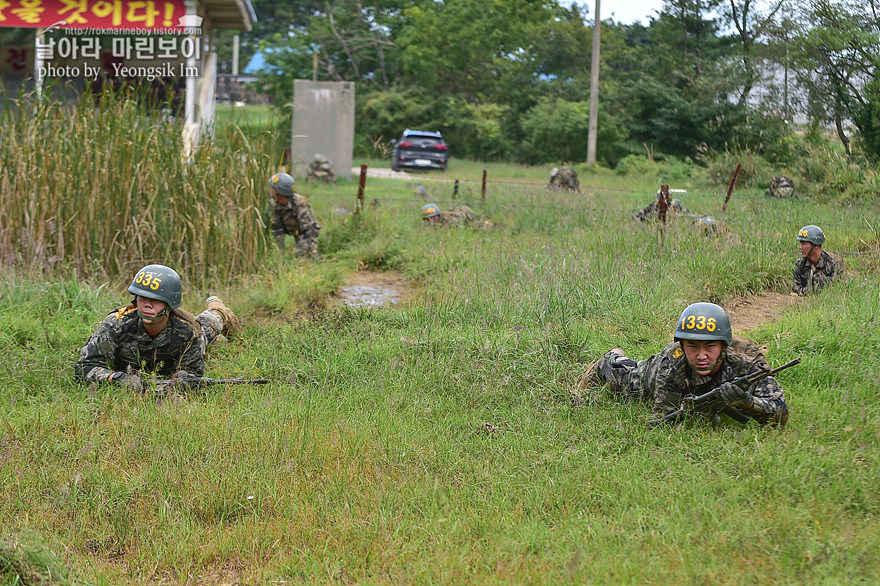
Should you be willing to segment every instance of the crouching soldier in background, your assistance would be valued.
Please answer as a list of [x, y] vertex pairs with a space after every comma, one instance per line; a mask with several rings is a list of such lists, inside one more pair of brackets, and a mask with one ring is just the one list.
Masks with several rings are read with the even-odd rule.
[[[660, 419], [681, 409], [684, 397], [696, 397], [717, 389], [725, 408], [731, 407], [763, 424], [784, 426], [789, 414], [782, 386], [770, 375], [744, 389], [733, 383], [739, 377], [769, 369], [762, 352], [755, 344], [745, 339], [733, 336], [728, 316], [724, 309], [712, 303], [696, 303], [687, 307], [681, 315], [672, 342], [659, 353], [639, 361], [628, 358], [620, 348], [612, 349], [586, 369], [579, 383], [575, 400], [583, 401], [580, 391], [606, 382], [613, 396], [626, 400], [640, 400], [651, 404], [654, 417]], [[704, 414], [715, 418], [715, 410]]]
[[[662, 195], [661, 191], [657, 191], [656, 195], [654, 200], [644, 208], [635, 214], [633, 214], [633, 219], [642, 222], [658, 219], [658, 210], [660, 199]], [[679, 198], [671, 198], [668, 203], [667, 213], [671, 216], [677, 213], [690, 213], [683, 205]]]
[[181, 279], [175, 270], [163, 265], [147, 265], [136, 274], [127, 290], [135, 296], [130, 305], [117, 308], [107, 315], [81, 350], [74, 371], [76, 380], [89, 382], [118, 384], [139, 392], [146, 390], [145, 377], [158, 376], [172, 379], [183, 384], [203, 376], [205, 372], [204, 355], [209, 344], [221, 334], [228, 334], [239, 328], [239, 319], [217, 296], [208, 296], [206, 310], [196, 316], [180, 309], [182, 290]]
[[269, 183], [271, 192], [275, 200], [272, 228], [273, 235], [280, 250], [284, 251], [285, 245], [284, 240], [286, 234], [295, 235], [296, 256], [303, 256], [318, 257], [317, 241], [320, 228], [313, 210], [305, 197], [294, 192], [295, 184], [294, 178], [286, 173], [278, 173], [271, 176]]
[[808, 225], [800, 229], [797, 238], [800, 246], [801, 256], [795, 263], [792, 290], [794, 294], [803, 295], [822, 288], [831, 282], [842, 277], [842, 264], [821, 248], [825, 241], [824, 233], [818, 226]]

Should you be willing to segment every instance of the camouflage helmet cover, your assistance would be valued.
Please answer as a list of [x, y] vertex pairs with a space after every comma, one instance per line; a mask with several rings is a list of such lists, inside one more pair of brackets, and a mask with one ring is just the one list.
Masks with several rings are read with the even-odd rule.
[[279, 195], [285, 196], [289, 196], [293, 195], [293, 189], [295, 185], [295, 181], [293, 177], [286, 173], [277, 173], [272, 175], [269, 181], [270, 186], [276, 189]]
[[436, 216], [440, 215], [439, 207], [435, 204], [431, 203], [423, 206], [421, 210], [422, 219], [429, 219]]
[[808, 225], [801, 228], [798, 233], [797, 240], [803, 242], [809, 242], [820, 247], [825, 241], [824, 232], [817, 226], [813, 225]]
[[687, 340], [716, 340], [723, 341], [729, 346], [732, 342], [732, 332], [728, 315], [723, 308], [714, 303], [693, 303], [685, 308], [678, 321], [674, 336], [674, 341]]
[[128, 288], [129, 292], [137, 296], [163, 301], [173, 308], [177, 308], [181, 305], [182, 285], [181, 280], [177, 272], [165, 265], [153, 264], [144, 267], [138, 271]]

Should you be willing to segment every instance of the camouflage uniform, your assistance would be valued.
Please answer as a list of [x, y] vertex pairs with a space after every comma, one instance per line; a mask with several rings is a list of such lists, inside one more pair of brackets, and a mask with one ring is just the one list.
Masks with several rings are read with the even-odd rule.
[[284, 238], [286, 234], [294, 235], [296, 240], [296, 255], [303, 255], [315, 254], [317, 250], [317, 241], [320, 228], [313, 210], [305, 197], [295, 193], [288, 197], [287, 205], [282, 205], [276, 201], [274, 209], [274, 215], [272, 223], [272, 233], [280, 250], [284, 250]]
[[[643, 222], [650, 220], [654, 220], [658, 219], [658, 215], [659, 197], [655, 197], [650, 204], [635, 214], [633, 214], [633, 219]], [[681, 205], [677, 208], [674, 208], [672, 204], [672, 199], [670, 199], [670, 203], [667, 207], [667, 219], [670, 219], [675, 213], [690, 213], [688, 209]]]
[[794, 266], [793, 283], [792, 291], [800, 295], [804, 295], [812, 291], [820, 289], [834, 280], [842, 277], [842, 269], [837, 261], [827, 252], [822, 250], [818, 263], [814, 265], [807, 257], [800, 257]]
[[168, 322], [156, 338], [152, 338], [146, 331], [134, 305], [127, 305], [116, 309], [106, 316], [82, 349], [74, 370], [76, 380], [90, 382], [105, 382], [115, 373], [141, 373], [168, 378], [181, 371], [192, 377], [202, 377], [205, 371], [204, 354], [208, 346], [223, 331], [224, 319], [213, 310], [205, 310], [196, 317], [189, 313], [178, 309], [170, 309]]
[[[639, 361], [613, 353], [605, 354], [597, 363], [597, 375], [608, 383], [613, 395], [630, 400], [639, 400], [652, 403], [652, 412], [655, 418], [661, 418], [679, 409], [683, 397], [689, 395], [700, 396], [720, 385], [768, 366], [760, 349], [753, 342], [734, 336], [733, 343], [723, 351], [721, 368], [715, 375], [705, 376], [697, 374], [691, 367], [679, 342], [672, 342], [659, 353]], [[783, 389], [773, 377], [766, 377], [748, 389], [754, 400], [752, 407], [739, 409], [761, 423], [775, 423], [784, 424], [788, 416]]]
[[580, 184], [577, 174], [572, 168], [565, 166], [552, 169], [549, 184], [550, 187], [560, 188], [575, 191], [579, 191]]
[[474, 225], [477, 221], [477, 216], [469, 206], [459, 206], [440, 213], [440, 218], [438, 223], [449, 226], [456, 227]]

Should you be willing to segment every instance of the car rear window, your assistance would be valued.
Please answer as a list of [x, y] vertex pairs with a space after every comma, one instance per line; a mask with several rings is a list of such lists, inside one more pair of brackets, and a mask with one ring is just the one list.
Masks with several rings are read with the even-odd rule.
[[432, 145], [441, 142], [443, 140], [433, 136], [413, 135], [409, 135], [402, 140], [406, 141], [422, 143], [427, 143]]

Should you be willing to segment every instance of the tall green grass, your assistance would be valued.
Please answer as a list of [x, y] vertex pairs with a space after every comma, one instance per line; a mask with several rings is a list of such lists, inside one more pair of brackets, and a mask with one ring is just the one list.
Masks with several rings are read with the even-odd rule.
[[204, 141], [188, 160], [184, 160], [181, 123], [158, 112], [146, 111], [137, 102], [107, 95], [94, 100], [89, 96], [74, 104], [46, 101], [32, 108], [32, 102], [7, 100], [0, 116], [0, 257], [1, 264], [49, 267], [60, 261], [74, 266], [84, 275], [113, 276], [131, 273], [146, 263], [159, 262], [170, 265], [194, 280], [202, 280], [210, 276], [224, 280], [253, 268], [269, 250], [266, 227], [267, 217], [266, 179], [275, 169], [281, 149], [275, 135], [268, 131], [250, 137], [233, 129], [223, 137], [223, 148], [215, 148], [214, 142]]
[[[211, 377], [269, 377], [269, 386], [230, 386], [158, 401], [107, 387], [91, 388], [71, 381], [77, 352], [106, 311], [127, 299], [124, 283], [83, 280], [74, 263], [49, 274], [18, 269], [0, 272], [0, 507], [4, 536], [35, 534], [65, 565], [71, 580], [103, 584], [281, 583], [458, 584], [874, 583], [880, 581], [880, 474], [880, 411], [876, 403], [880, 357], [877, 256], [848, 256], [849, 280], [796, 303], [776, 320], [748, 332], [775, 365], [800, 356], [802, 365], [779, 374], [792, 412], [784, 431], [734, 424], [647, 428], [648, 406], [618, 403], [600, 391], [573, 408], [569, 396], [585, 366], [614, 344], [640, 359], [666, 346], [683, 306], [697, 300], [721, 301], [766, 290], [787, 292], [797, 251], [793, 235], [806, 222], [825, 227], [831, 250], [876, 251], [877, 236], [865, 223], [875, 210], [736, 196], [723, 216], [721, 195], [690, 186], [684, 203], [696, 214], [713, 213], [727, 229], [708, 239], [681, 216], [665, 228], [633, 222], [629, 215], [653, 198], [654, 178], [626, 188], [616, 178], [581, 177], [595, 186], [578, 194], [551, 192], [498, 169], [483, 204], [478, 187], [452, 198], [451, 184], [432, 174], [405, 181], [368, 180], [365, 212], [356, 216], [333, 213], [334, 206], [354, 207], [355, 181], [297, 186], [309, 197], [321, 224], [322, 263], [304, 263], [266, 250], [260, 262], [215, 285], [246, 323], [239, 337], [210, 350], [207, 367]], [[352, 308], [335, 306], [332, 294], [355, 269], [395, 270], [408, 279], [408, 302], [398, 308]], [[449, 229], [424, 226], [413, 188], [423, 182], [444, 209], [465, 202], [492, 222], [487, 229]], [[194, 308], [206, 283], [187, 280], [184, 306]], [[440, 178], [477, 181], [452, 167]], [[210, 255], [201, 274], [217, 270]]]

